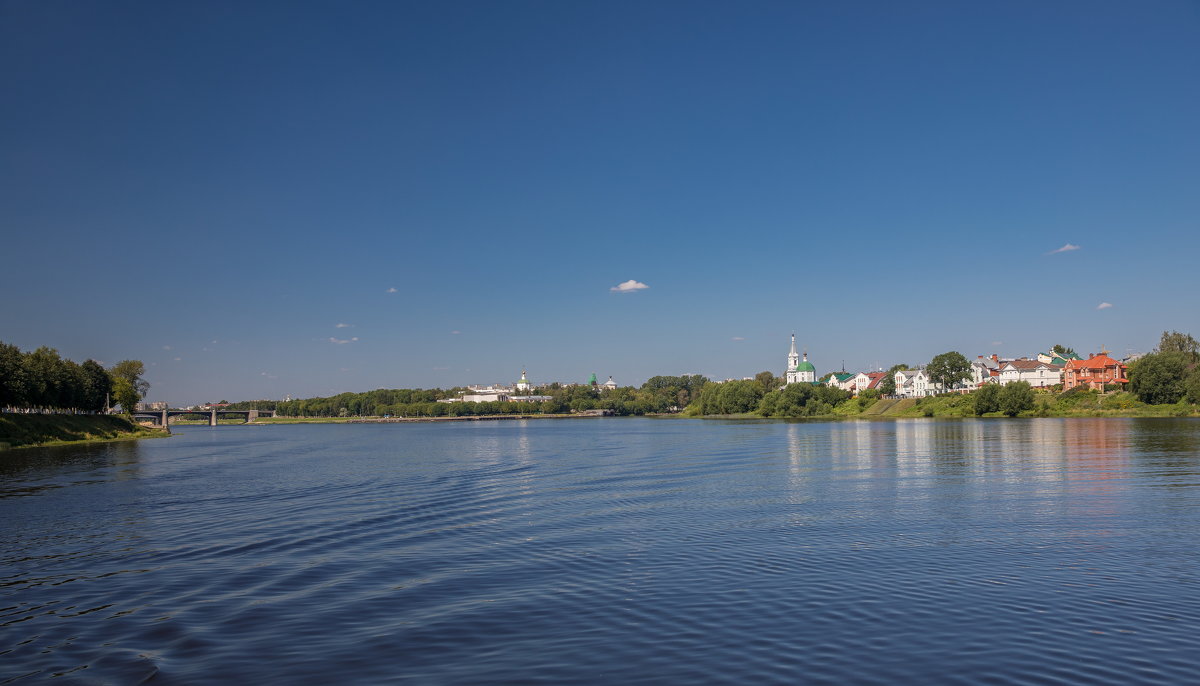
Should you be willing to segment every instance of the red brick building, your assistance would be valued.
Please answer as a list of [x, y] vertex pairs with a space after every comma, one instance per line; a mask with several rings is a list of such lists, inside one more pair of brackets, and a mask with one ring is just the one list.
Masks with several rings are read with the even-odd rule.
[[1106, 384], [1118, 384], [1123, 385], [1128, 383], [1126, 365], [1108, 356], [1105, 350], [1098, 354], [1090, 354], [1087, 360], [1068, 360], [1063, 370], [1063, 391], [1082, 385], [1092, 389], [1103, 390]]

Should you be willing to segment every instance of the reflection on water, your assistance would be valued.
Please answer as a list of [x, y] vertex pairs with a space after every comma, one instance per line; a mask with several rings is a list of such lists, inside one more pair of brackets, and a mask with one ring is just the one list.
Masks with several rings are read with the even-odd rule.
[[1200, 428], [1195, 420], [1032, 419], [805, 422], [601, 419], [364, 426], [184, 427], [170, 440], [9, 452], [0, 466], [0, 683], [28, 683], [62, 676], [87, 682], [138, 683], [298, 682], [543, 683], [1186, 683], [1200, 667], [1193, 639], [1200, 625]]

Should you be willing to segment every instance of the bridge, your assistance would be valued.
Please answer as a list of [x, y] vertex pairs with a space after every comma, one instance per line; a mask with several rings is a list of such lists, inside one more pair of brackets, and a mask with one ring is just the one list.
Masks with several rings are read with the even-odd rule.
[[194, 415], [207, 416], [209, 420], [209, 426], [217, 426], [219, 415], [230, 416], [245, 416], [245, 423], [251, 423], [260, 417], [275, 417], [275, 410], [229, 410], [212, 408], [207, 410], [172, 410], [150, 411], [136, 411], [132, 413], [133, 417], [141, 419], [149, 419], [157, 425], [167, 427], [170, 417], [185, 415]]

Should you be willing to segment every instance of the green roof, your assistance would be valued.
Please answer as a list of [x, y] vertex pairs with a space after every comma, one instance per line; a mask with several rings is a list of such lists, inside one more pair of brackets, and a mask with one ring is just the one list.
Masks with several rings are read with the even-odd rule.
[[810, 362], [806, 361], [801, 361], [796, 367], [794, 371], [810, 371], [815, 372], [815, 368]]

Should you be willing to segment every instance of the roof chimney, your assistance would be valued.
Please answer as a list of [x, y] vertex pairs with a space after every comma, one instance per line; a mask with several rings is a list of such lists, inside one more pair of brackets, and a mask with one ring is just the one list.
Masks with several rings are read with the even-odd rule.
[[1095, 357], [1095, 353], [1089, 353], [1089, 359], [1093, 359]]

